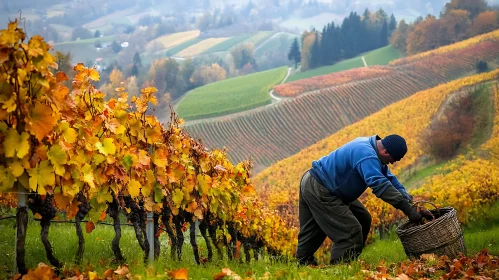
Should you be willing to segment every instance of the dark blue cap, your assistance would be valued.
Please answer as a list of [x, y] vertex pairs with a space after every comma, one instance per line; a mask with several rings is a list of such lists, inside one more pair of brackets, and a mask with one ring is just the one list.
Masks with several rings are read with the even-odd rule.
[[381, 140], [382, 143], [385, 148], [390, 155], [395, 161], [399, 161], [403, 158], [407, 151], [407, 147], [405, 139], [398, 135], [395, 134], [387, 136], [385, 138]]

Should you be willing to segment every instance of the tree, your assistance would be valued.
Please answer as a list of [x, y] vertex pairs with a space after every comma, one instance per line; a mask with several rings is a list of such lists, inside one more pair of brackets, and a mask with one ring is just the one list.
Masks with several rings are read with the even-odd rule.
[[94, 34], [94, 38], [99, 38], [101, 34], [99, 30], [96, 30]]
[[387, 21], [385, 20], [384, 19], [380, 34], [380, 46], [386, 46], [388, 43], [388, 37], [389, 33]]
[[393, 47], [397, 49], [403, 53], [406, 53], [407, 49], [407, 45], [406, 42], [407, 36], [409, 29], [409, 25], [406, 24], [404, 20], [401, 20], [398, 26], [398, 27], [393, 33], [390, 39], [390, 42]]
[[316, 32], [316, 33], [313, 45], [312, 46], [310, 54], [310, 69], [313, 69], [318, 67], [321, 65], [320, 48], [320, 41], [318, 32]]
[[301, 60], [301, 71], [305, 71], [309, 69], [310, 69], [310, 55], [312, 46], [315, 40], [316, 35], [315, 31], [311, 33], [307, 32], [305, 37], [304, 37], [302, 45]]
[[209, 12], [205, 12], [198, 22], [198, 27], [202, 33], [203, 32], [209, 30], [214, 24], [214, 20], [212, 14]]
[[130, 71], [130, 75], [134, 76], [138, 76], [139, 74], [139, 70], [136, 64], [133, 64], [131, 69]]
[[182, 65], [180, 74], [182, 79], [185, 83], [186, 87], [185, 90], [189, 90], [193, 88], [194, 87], [193, 83], [191, 83], [190, 79], [192, 76], [195, 70], [195, 68], [193, 64], [191, 59], [187, 58]]
[[295, 63], [295, 68], [297, 68], [297, 64], [301, 61], [301, 55], [298, 40], [296, 37], [292, 44], [288, 55], [288, 59], [294, 61]]
[[440, 19], [441, 33], [441, 45], [445, 45], [454, 43], [468, 38], [469, 30], [471, 24], [470, 17], [470, 13], [465, 10], [452, 10]]
[[134, 32], [134, 30], [135, 30], [133, 26], [128, 25], [125, 29], [125, 31], [123, 31], [127, 34], [130, 34]]
[[126, 85], [126, 91], [132, 96], [140, 96], [140, 90], [138, 86], [138, 82], [136, 76], [132, 76], [128, 78], [125, 83]]
[[471, 19], [473, 19], [481, 13], [487, 10], [487, 2], [484, 0], [451, 0], [451, 2], [447, 3], [444, 8], [443, 13], [444, 16], [449, 13], [453, 10], [465, 10], [469, 12], [470, 14]]
[[218, 81], [223, 80], [226, 78], [226, 71], [218, 64], [215, 63], [210, 66], [204, 65], [200, 67], [195, 70], [192, 77], [191, 78], [191, 82], [197, 86], [201, 86], [207, 84]]
[[471, 36], [475, 36], [493, 31], [499, 28], [499, 15], [497, 12], [491, 11], [488, 11], [481, 13], [476, 17], [471, 26], [470, 29]]
[[487, 62], [483, 60], [478, 60], [480, 61], [477, 61], [476, 65], [477, 73], [481, 73], [486, 72], [489, 70], [488, 64]]
[[138, 66], [136, 67], [141, 67], [143, 66], [141, 60], [139, 52], [136, 52], [133, 58], [133, 64], [136, 65]]
[[440, 23], [434, 16], [428, 15], [426, 19], [417, 24], [412, 31], [408, 33], [407, 38], [407, 54], [410, 55], [425, 51], [431, 50], [436, 48], [440, 46], [440, 37], [441, 33], [440, 28]]
[[464, 95], [455, 97], [434, 122], [423, 132], [421, 142], [424, 151], [428, 154], [440, 159], [447, 159], [452, 157], [460, 147], [462, 147], [470, 141], [473, 131], [474, 123], [472, 94], [466, 92]]
[[396, 29], [397, 28], [397, 24], [395, 16], [392, 13], [390, 17], [390, 22], [388, 28], [388, 33], [390, 37]]
[[72, 32], [72, 39], [73, 41], [79, 39], [83, 40], [84, 39], [91, 39], [93, 36], [90, 30], [80, 26], [81, 27], [76, 27]]
[[255, 65], [254, 48], [253, 44], [249, 43], [248, 43], [237, 46], [230, 51], [230, 53], [232, 56], [234, 60], [235, 65], [237, 69], [240, 69], [249, 63], [253, 65], [254, 66]]
[[118, 53], [120, 52], [122, 48], [120, 44], [115, 41], [113, 41], [111, 45], [111, 48], [114, 53]]

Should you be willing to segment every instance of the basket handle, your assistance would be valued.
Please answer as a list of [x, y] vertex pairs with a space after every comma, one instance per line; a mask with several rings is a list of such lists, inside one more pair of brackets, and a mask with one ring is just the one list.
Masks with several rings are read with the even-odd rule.
[[439, 208], [433, 203], [429, 201], [423, 200], [418, 200], [420, 201], [415, 201], [412, 206], [413, 207], [418, 205], [419, 204], [424, 204], [424, 203], [432, 205], [435, 209], [436, 210], [437, 210], [438, 215], [441, 216], [441, 214]]

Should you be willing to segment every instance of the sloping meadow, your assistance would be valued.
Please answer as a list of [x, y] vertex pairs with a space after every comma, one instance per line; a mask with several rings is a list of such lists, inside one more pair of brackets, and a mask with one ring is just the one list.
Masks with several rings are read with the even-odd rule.
[[[346, 127], [376, 112], [393, 103], [408, 97], [419, 91], [429, 89], [441, 84], [475, 73], [476, 61], [496, 62], [499, 54], [499, 31], [483, 35], [486, 40], [472, 38], [467, 43], [459, 42], [459, 48], [453, 45], [445, 47], [445, 51], [433, 51], [429, 54], [420, 54], [415, 58], [407, 58], [387, 66], [375, 66], [379, 74], [374, 75], [370, 69], [368, 76], [358, 74], [363, 78], [345, 79], [345, 74], [337, 73], [299, 81], [298, 90], [293, 89], [293, 99], [285, 99], [280, 103], [252, 110], [246, 113], [215, 120], [208, 120], [185, 125], [185, 127], [193, 137], [203, 139], [207, 147], [228, 147], [230, 160], [240, 161], [251, 157], [255, 163], [255, 170], [258, 172], [282, 159], [286, 158]], [[354, 69], [352, 73], [359, 71]]]

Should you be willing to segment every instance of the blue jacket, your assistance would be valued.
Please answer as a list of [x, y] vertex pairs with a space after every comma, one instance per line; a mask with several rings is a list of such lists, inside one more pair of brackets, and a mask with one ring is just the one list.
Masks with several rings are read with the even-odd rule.
[[313, 177], [328, 189], [331, 193], [340, 197], [344, 202], [348, 203], [358, 199], [363, 192], [369, 187], [372, 188], [373, 193], [379, 198], [389, 185], [393, 185], [406, 198], [410, 197], [403, 185], [398, 180], [390, 171], [387, 165], [383, 164], [378, 157], [376, 147], [376, 140], [382, 139], [377, 135], [369, 137], [360, 137], [355, 139], [316, 161], [313, 161], [310, 172]]

